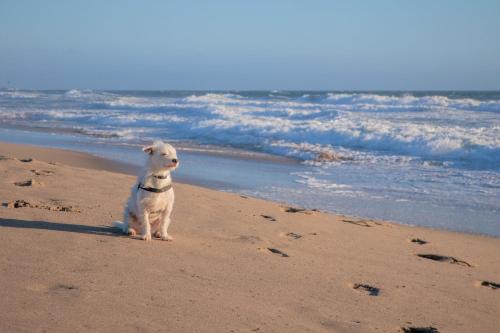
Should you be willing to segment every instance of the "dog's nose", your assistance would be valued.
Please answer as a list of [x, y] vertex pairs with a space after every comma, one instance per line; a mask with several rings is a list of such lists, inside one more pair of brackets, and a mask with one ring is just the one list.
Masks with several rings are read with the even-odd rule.
[[178, 160], [176, 159], [172, 159], [172, 161], [174, 164], [178, 163]]

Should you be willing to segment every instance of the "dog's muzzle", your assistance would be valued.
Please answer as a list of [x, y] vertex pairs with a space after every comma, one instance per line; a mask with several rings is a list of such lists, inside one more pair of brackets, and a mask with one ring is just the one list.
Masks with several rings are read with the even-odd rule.
[[179, 160], [177, 159], [172, 159], [171, 162], [171, 164], [167, 165], [167, 167], [172, 168], [174, 168], [178, 166], [179, 162]]

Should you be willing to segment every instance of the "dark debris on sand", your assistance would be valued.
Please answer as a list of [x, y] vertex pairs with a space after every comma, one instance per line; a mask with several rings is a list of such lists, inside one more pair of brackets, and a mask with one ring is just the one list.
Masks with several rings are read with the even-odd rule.
[[285, 207], [285, 212], [290, 213], [298, 213], [311, 214], [314, 212], [319, 212], [319, 210], [317, 209], [313, 209], [309, 210], [304, 208], [290, 207]]
[[498, 289], [500, 288], [500, 284], [498, 283], [493, 282], [489, 281], [482, 281], [481, 283], [481, 287], [482, 286], [488, 287], [494, 290]]
[[419, 245], [423, 245], [428, 243], [428, 242], [419, 238], [412, 238], [411, 241], [413, 243], [415, 243]]
[[471, 267], [473, 266], [465, 261], [457, 259], [453, 257], [433, 254], [417, 254], [419, 257], [435, 261], [442, 262], [446, 262], [463, 266]]
[[402, 327], [401, 329], [403, 333], [439, 333], [439, 331], [434, 327], [430, 326], [428, 327]]
[[272, 248], [267, 248], [269, 251], [275, 254], [277, 254], [283, 257], [289, 257], [289, 255], [285, 253], [278, 249]]

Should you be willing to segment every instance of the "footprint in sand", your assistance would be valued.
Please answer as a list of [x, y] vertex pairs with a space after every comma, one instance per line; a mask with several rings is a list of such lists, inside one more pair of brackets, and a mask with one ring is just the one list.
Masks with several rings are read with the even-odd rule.
[[76, 212], [80, 214], [81, 210], [75, 207], [71, 206], [53, 205], [49, 205], [40, 203], [33, 203], [20, 199], [22, 200], [9, 201], [11, 202], [4, 203], [1, 205], [7, 208], [32, 208], [43, 209], [52, 211], [69, 212]]
[[465, 261], [457, 259], [453, 257], [433, 254], [417, 254], [418, 257], [440, 262], [446, 262], [463, 266], [471, 267], [473, 266]]
[[249, 242], [253, 244], [254, 244], [261, 241], [261, 240], [258, 236], [248, 235], [241, 235], [236, 238], [233, 240], [244, 242]]
[[43, 183], [33, 180], [34, 179], [31, 179], [27, 180], [18, 182], [14, 182], [14, 185], [21, 187], [27, 187], [38, 186], [43, 185]]
[[268, 220], [273, 222], [277, 221], [276, 218], [273, 217], [273, 216], [261, 214], [261, 217]]
[[48, 170], [41, 170], [33, 169], [29, 171], [38, 176], [46, 176], [53, 175], [54, 173], [54, 171]]
[[382, 225], [381, 223], [372, 221], [360, 220], [349, 220], [345, 219], [341, 222], [353, 224], [357, 226], [364, 227], [372, 227], [376, 225]]
[[367, 284], [354, 283], [353, 285], [352, 283], [352, 288], [357, 291], [364, 293], [370, 296], [378, 296], [380, 289], [376, 287], [371, 286]]
[[290, 232], [286, 234], [286, 238], [287, 237], [291, 240], [296, 240], [302, 238], [303, 236], [299, 234], [292, 232]]
[[58, 284], [51, 289], [56, 290], [76, 290], [79, 288], [73, 285], [62, 284]]
[[77, 286], [70, 284], [64, 284], [60, 283], [50, 288], [50, 292], [55, 294], [64, 295], [70, 295], [75, 296], [79, 294], [80, 290]]
[[401, 331], [404, 333], [439, 333], [439, 332], [435, 327], [429, 326], [431, 327], [401, 327]]
[[25, 163], [29, 163], [33, 161], [33, 159], [31, 158], [24, 158], [26, 159], [21, 159], [18, 161]]

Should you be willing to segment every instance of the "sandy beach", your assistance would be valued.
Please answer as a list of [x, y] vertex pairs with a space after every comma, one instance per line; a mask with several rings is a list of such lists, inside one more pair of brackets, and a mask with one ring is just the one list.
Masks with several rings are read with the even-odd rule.
[[0, 332], [396, 332], [498, 332], [500, 324], [500, 238], [489, 237], [416, 227], [297, 209], [286, 205], [175, 182], [176, 200], [170, 232], [175, 239], [172, 243], [156, 240], [149, 243], [119, 234], [111, 225], [112, 220], [121, 219], [123, 206], [135, 181], [132, 167], [77, 152], [13, 144], [0, 143], [1, 200], [0, 215]]

